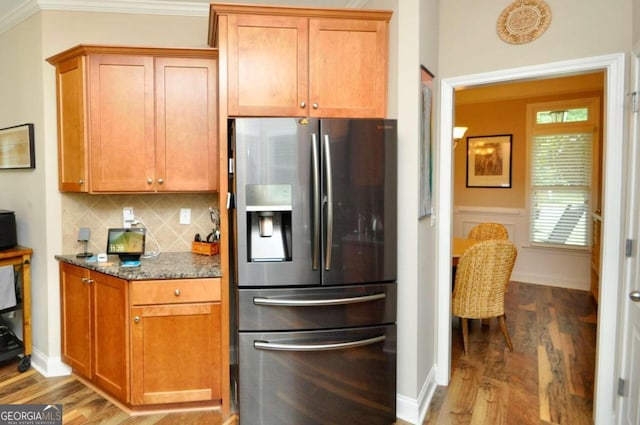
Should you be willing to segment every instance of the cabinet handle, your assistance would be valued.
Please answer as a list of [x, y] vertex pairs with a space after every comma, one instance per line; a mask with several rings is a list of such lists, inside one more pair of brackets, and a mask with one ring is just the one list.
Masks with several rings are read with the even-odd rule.
[[300, 104], [301, 109], [302, 108], [305, 108], [306, 106], [306, 102], [302, 101]]
[[161, 178], [159, 178], [158, 181], [159, 184], [163, 184], [164, 182], [165, 181]]
[[141, 322], [140, 321], [140, 317], [139, 316], [135, 316], [134, 318], [134, 322], [137, 323]]
[[314, 109], [318, 109], [319, 106], [318, 103], [313, 103], [313, 105], [312, 105]]
[[147, 184], [152, 184], [153, 182], [154, 181], [150, 178], [147, 179]]
[[86, 284], [90, 284], [94, 282], [94, 280], [89, 278], [82, 278], [81, 281]]
[[181, 293], [179, 289], [175, 289], [174, 294], [176, 295], [174, 296], [179, 296]]

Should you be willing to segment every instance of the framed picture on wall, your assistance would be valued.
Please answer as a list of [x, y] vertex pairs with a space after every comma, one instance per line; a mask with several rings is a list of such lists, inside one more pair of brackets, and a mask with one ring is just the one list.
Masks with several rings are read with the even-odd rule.
[[21, 125], [0, 129], [0, 169], [12, 169], [35, 168], [34, 137], [34, 124], [24, 124]]
[[432, 173], [431, 158], [432, 146], [433, 94], [433, 82], [434, 76], [426, 67], [421, 66], [420, 70], [421, 74], [421, 110], [420, 149], [420, 177], [419, 188], [420, 192], [419, 205], [419, 218], [427, 217], [431, 215], [432, 195]]
[[512, 140], [512, 134], [504, 135], [478, 136], [467, 137], [467, 174], [466, 187], [491, 188], [511, 188]]

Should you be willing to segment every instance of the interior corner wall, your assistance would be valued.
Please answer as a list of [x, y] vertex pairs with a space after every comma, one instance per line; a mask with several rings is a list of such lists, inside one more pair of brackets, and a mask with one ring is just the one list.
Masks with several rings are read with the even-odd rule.
[[[419, 243], [418, 248], [418, 280], [417, 295], [418, 301], [417, 342], [418, 346], [417, 377], [418, 405], [420, 417], [419, 422], [423, 420], [432, 392], [435, 388], [435, 371], [438, 341], [437, 340], [437, 288], [436, 257], [437, 217], [433, 215], [422, 219], [418, 222]], [[435, 168], [439, 167], [435, 160], [438, 150], [444, 145], [438, 141], [440, 107], [439, 109], [438, 95], [440, 86], [438, 53], [439, 49], [439, 9], [441, 1], [433, 0], [424, 0], [419, 2], [419, 62], [435, 75], [433, 91], [435, 95], [432, 107], [431, 156], [429, 173], [434, 180], [437, 175]], [[434, 191], [432, 194], [433, 212], [438, 201]], [[431, 188], [437, 187], [436, 182], [432, 180]], [[421, 118], [418, 125], [421, 126]]]
[[[43, 91], [41, 51], [41, 25], [40, 16], [36, 14], [18, 24], [0, 35], [0, 55], [2, 62], [0, 69], [0, 91], [2, 98], [0, 105], [0, 129], [26, 123], [34, 123], [34, 133], [35, 169], [7, 170], [0, 171], [0, 208], [15, 211], [17, 227], [17, 240], [19, 244], [33, 249], [31, 268], [32, 285], [31, 328], [33, 343], [33, 353], [50, 353], [52, 346], [49, 342], [51, 328], [56, 322], [51, 323], [51, 305], [57, 299], [51, 290], [51, 285], [57, 282], [57, 275], [54, 280], [48, 273], [49, 263], [49, 242], [47, 238], [47, 224], [49, 220], [50, 206], [47, 202], [47, 191], [50, 166], [48, 162], [49, 148], [46, 144], [43, 105]], [[21, 318], [18, 314], [18, 320], [11, 323], [11, 327], [21, 336]]]
[[434, 264], [429, 259], [434, 248], [434, 231], [429, 217], [418, 220], [418, 206], [420, 155], [420, 61], [435, 73], [437, 69], [437, 1], [406, 0], [397, 5], [397, 82], [398, 149], [399, 175], [398, 202], [399, 206], [398, 289], [399, 294], [398, 305], [397, 417], [416, 424], [425, 410], [425, 383], [435, 364], [435, 322], [433, 314], [435, 307], [435, 279]]

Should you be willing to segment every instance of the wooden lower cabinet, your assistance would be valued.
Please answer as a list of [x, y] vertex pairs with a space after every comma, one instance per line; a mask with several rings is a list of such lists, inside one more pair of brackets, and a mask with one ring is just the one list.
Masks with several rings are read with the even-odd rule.
[[143, 281], [129, 281], [62, 262], [60, 266], [62, 334], [62, 359], [79, 375], [131, 408], [161, 405], [164, 409], [175, 403], [197, 402], [208, 404], [220, 402], [222, 398], [221, 373], [221, 333], [220, 278]]
[[89, 270], [64, 263], [60, 263], [60, 271], [61, 323], [61, 348], [62, 360], [78, 374], [87, 378], [91, 378], [91, 373], [93, 345], [91, 328], [92, 320], [91, 294], [90, 287], [86, 282], [89, 277]]
[[127, 400], [129, 396], [130, 367], [129, 362], [129, 343], [127, 327], [128, 319], [126, 312], [128, 281], [96, 272], [90, 272], [90, 284], [93, 293], [92, 322], [94, 344], [92, 381], [100, 387], [120, 400]]
[[129, 382], [128, 342], [127, 331], [127, 281], [62, 262], [60, 268], [61, 296], [62, 358], [76, 373], [93, 382], [99, 387], [120, 400], [128, 400]]
[[135, 307], [130, 310], [133, 321], [131, 327], [132, 342], [133, 376], [132, 405], [159, 404], [178, 402], [207, 401], [221, 398], [220, 379], [220, 303], [160, 305]]

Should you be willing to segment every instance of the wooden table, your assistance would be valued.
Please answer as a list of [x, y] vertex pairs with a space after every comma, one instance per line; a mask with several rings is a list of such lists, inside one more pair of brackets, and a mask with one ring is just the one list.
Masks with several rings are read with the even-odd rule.
[[457, 266], [459, 259], [466, 250], [470, 247], [478, 243], [479, 241], [474, 239], [470, 239], [464, 238], [454, 237], [452, 241], [452, 266]]
[[18, 366], [19, 371], [23, 372], [30, 368], [31, 363], [32, 345], [31, 314], [31, 277], [30, 268], [32, 249], [18, 245], [9, 249], [0, 251], [0, 266], [11, 265], [15, 267], [22, 267], [22, 280], [21, 284], [22, 302], [22, 306], [16, 306], [16, 309], [21, 308], [23, 321], [23, 352], [24, 356]]

